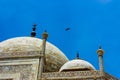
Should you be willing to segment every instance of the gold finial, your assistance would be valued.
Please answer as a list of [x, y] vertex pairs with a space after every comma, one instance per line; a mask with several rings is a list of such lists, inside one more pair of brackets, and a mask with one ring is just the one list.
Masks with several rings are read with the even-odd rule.
[[42, 35], [43, 39], [47, 39], [48, 35], [47, 31], [45, 30]]
[[34, 24], [32, 29], [31, 36], [31, 37], [35, 37], [36, 35], [36, 31], [35, 33], [36, 27], [38, 25]]
[[97, 51], [98, 55], [101, 56], [104, 54], [104, 51], [100, 45], [99, 48]]

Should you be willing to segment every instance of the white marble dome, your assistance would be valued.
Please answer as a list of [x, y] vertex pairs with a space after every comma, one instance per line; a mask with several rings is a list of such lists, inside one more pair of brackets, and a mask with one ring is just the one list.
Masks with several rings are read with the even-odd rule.
[[[36, 51], [41, 51], [42, 40], [37, 38], [31, 37], [15, 37], [17, 38], [13, 38], [3, 41], [4, 42], [0, 42], [0, 53], [4, 53], [7, 54], [12, 53], [23, 52], [34, 51], [38, 52]], [[60, 67], [65, 63], [69, 60], [68, 59], [64, 54], [62, 51], [61, 51], [56, 47], [52, 44], [48, 42], [46, 44], [46, 53], [45, 51], [46, 57], [46, 62], [47, 66], [46, 67], [46, 71], [59, 71]]]
[[69, 61], [64, 64], [60, 69], [59, 71], [61, 72], [62, 71], [78, 71], [91, 70], [95, 70], [94, 66], [88, 62], [84, 60], [79, 59], [76, 59]]

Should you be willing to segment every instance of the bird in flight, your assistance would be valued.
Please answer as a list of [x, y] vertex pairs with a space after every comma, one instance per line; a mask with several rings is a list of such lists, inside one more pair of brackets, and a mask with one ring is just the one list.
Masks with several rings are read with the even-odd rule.
[[66, 28], [65, 31], [71, 30], [70, 29], [70, 28]]

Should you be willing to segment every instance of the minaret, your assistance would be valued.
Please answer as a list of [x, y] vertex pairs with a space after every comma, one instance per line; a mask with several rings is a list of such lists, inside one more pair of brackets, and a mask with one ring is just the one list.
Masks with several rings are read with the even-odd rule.
[[42, 74], [44, 69], [44, 67], [46, 60], [45, 62], [46, 58], [45, 60], [45, 54], [46, 42], [48, 35], [49, 34], [45, 31], [44, 33], [43, 31], [42, 38], [42, 48], [40, 61], [39, 73], [39, 77], [42, 78]]
[[103, 73], [104, 72], [103, 59], [103, 57], [104, 51], [101, 47], [100, 45], [98, 50], [97, 50], [99, 61], [99, 67], [101, 72]]
[[31, 37], [35, 37], [36, 35], [36, 31], [35, 33], [36, 27], [38, 25], [34, 24], [32, 29], [31, 36]]

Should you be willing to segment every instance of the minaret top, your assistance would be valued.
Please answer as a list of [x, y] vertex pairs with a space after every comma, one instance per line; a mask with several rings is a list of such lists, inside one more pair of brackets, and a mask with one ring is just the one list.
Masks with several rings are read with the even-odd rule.
[[42, 38], [45, 39], [47, 39], [48, 35], [47, 31], [45, 30], [42, 34]]
[[99, 48], [97, 51], [98, 55], [101, 56], [104, 54], [104, 51], [100, 45]]
[[36, 27], [38, 25], [34, 24], [32, 29], [31, 36], [31, 37], [35, 37], [36, 35], [36, 31], [35, 33]]

